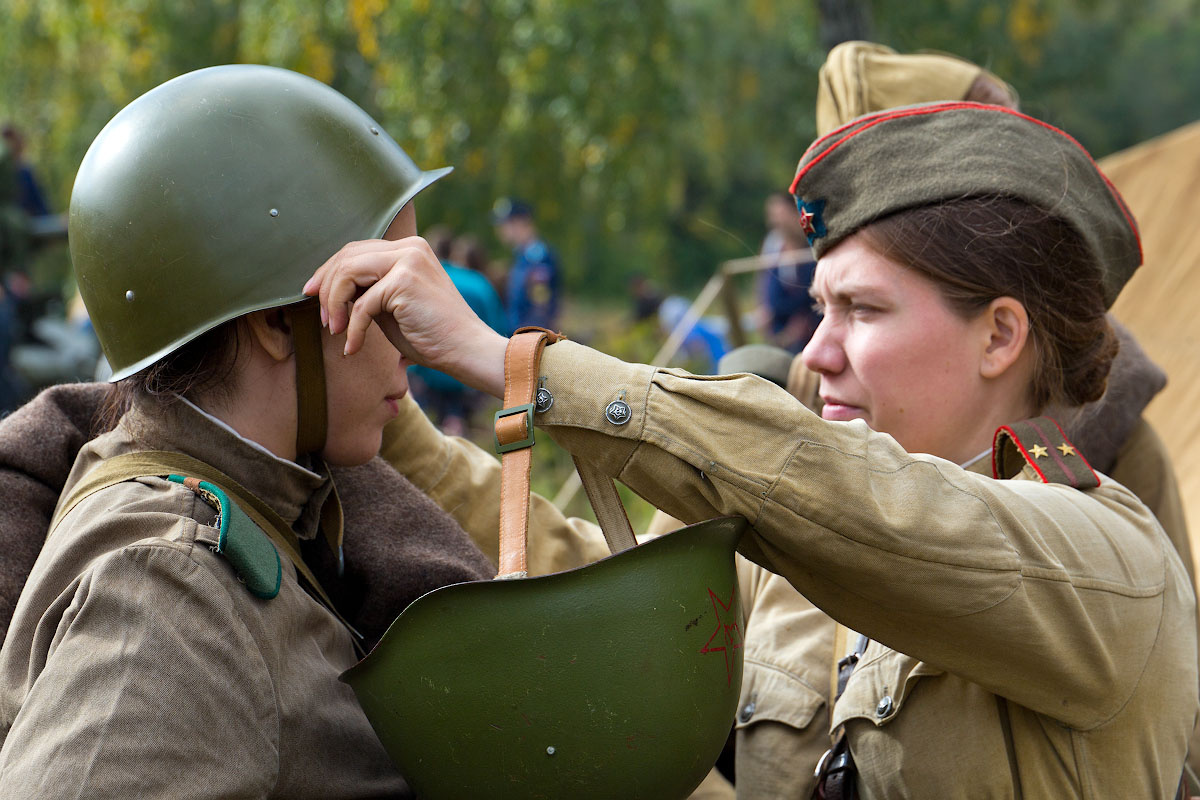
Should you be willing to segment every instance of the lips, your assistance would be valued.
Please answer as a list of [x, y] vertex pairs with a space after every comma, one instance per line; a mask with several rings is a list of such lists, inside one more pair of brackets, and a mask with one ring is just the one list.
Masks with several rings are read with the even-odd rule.
[[394, 416], [399, 413], [399, 405], [400, 401], [407, 393], [407, 388], [397, 393], [383, 398]]
[[823, 419], [834, 421], [846, 421], [865, 417], [865, 409], [859, 406], [854, 405], [840, 398], [822, 396], [823, 405], [821, 415]]

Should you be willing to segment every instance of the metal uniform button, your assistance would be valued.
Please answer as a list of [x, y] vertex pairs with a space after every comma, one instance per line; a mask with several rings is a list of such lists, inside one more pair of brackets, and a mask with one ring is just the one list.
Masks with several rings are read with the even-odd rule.
[[744, 723], [750, 721], [756, 710], [756, 704], [754, 701], [750, 701], [742, 707], [739, 713], [739, 720]]
[[631, 410], [628, 404], [622, 400], [617, 400], [612, 402], [606, 407], [605, 414], [607, 420], [614, 425], [624, 425], [631, 419]]
[[539, 413], [543, 413], [550, 409], [554, 402], [554, 398], [550, 391], [542, 387], [538, 387], [535, 397], [535, 410]]
[[876, 716], [881, 719], [885, 718], [893, 711], [894, 705], [893, 698], [889, 695], [885, 695], [879, 702], [876, 709]]

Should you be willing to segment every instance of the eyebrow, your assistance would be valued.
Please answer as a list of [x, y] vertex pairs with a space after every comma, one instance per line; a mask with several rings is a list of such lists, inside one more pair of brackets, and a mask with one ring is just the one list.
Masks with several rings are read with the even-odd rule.
[[[832, 293], [832, 301], [846, 303], [853, 297], [859, 295], [874, 295], [882, 293], [882, 287], [870, 283], [850, 282], [843, 285], [836, 291]], [[820, 303], [821, 298], [818, 292], [816, 282], [809, 289], [809, 296]]]

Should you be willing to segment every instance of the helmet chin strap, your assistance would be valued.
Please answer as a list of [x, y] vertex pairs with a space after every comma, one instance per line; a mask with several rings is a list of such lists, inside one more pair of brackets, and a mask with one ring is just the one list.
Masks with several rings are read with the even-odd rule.
[[326, 393], [318, 300], [314, 298], [285, 308], [295, 344], [297, 407], [297, 434], [296, 447], [297, 457], [310, 453], [319, 455], [326, 443], [327, 420]]
[[[327, 437], [327, 402], [319, 305], [316, 297], [290, 306], [285, 309], [292, 332], [296, 359], [297, 420], [296, 458], [312, 453], [320, 464]], [[336, 560], [338, 578], [342, 577], [344, 569], [343, 532], [343, 514], [336, 487], [331, 481], [330, 495], [320, 510], [320, 528]]]

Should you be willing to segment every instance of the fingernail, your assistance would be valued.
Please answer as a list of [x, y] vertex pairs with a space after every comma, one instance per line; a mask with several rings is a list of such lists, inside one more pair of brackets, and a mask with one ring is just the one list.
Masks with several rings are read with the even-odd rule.
[[327, 310], [322, 306], [320, 309], [320, 316], [323, 327], [328, 327], [328, 322], [329, 322]]

